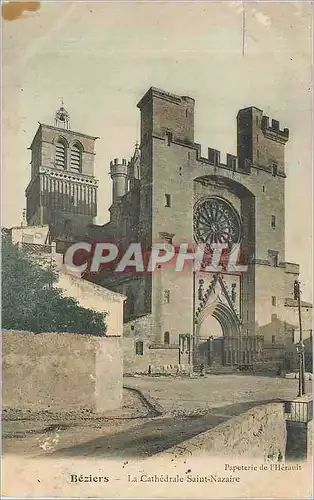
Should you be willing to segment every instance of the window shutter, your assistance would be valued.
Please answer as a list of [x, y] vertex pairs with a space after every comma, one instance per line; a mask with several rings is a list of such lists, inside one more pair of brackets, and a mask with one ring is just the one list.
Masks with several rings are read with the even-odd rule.
[[65, 145], [62, 141], [58, 141], [56, 144], [55, 157], [55, 164], [56, 168], [66, 169], [66, 150]]
[[73, 145], [71, 149], [71, 170], [73, 171], [80, 172], [81, 170], [81, 150], [79, 146], [77, 145]]

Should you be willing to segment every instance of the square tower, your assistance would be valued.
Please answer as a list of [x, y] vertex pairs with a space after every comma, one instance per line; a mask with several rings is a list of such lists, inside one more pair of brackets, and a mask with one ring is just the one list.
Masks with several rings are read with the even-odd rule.
[[[278, 300], [278, 307], [272, 306], [271, 297], [283, 293], [286, 273], [284, 227], [284, 188], [285, 178], [284, 149], [289, 137], [289, 129], [281, 129], [277, 120], [270, 121], [259, 108], [253, 107], [240, 110], [237, 117], [238, 156], [227, 154], [226, 162], [222, 161], [219, 151], [209, 148], [207, 157], [202, 157], [200, 145], [194, 143], [194, 98], [174, 95], [152, 87], [137, 105], [141, 111], [141, 194], [140, 226], [143, 236], [142, 240], [150, 244], [164, 239], [164, 235], [171, 235], [171, 243], [175, 245], [197, 241], [196, 231], [199, 218], [202, 234], [208, 225], [209, 236], [214, 227], [213, 218], [219, 209], [217, 220], [224, 221], [223, 238], [229, 238], [233, 212], [238, 214], [242, 245], [248, 270], [244, 273], [232, 273], [221, 271], [218, 279], [214, 272], [197, 276], [189, 267], [179, 273], [168, 267], [163, 266], [153, 274], [151, 288], [152, 338], [156, 345], [163, 343], [165, 332], [170, 335], [171, 342], [178, 346], [180, 335], [187, 333], [192, 334], [194, 341], [202, 343], [204, 339], [211, 336], [215, 328], [214, 322], [207, 321], [205, 314], [210, 318], [218, 319], [226, 346], [224, 362], [239, 363], [249, 361], [256, 347], [254, 335], [258, 335], [261, 326], [269, 322], [275, 309], [278, 315], [284, 306], [284, 298]], [[197, 208], [204, 205], [204, 209], [201, 214]], [[252, 350], [246, 339], [252, 340]]]
[[29, 225], [49, 225], [52, 239], [70, 239], [74, 236], [84, 236], [87, 231], [87, 225], [92, 224], [97, 213], [97, 181], [94, 175], [95, 137], [70, 130], [69, 125], [69, 116], [63, 106], [57, 111], [55, 126], [40, 124], [30, 147], [31, 153], [31, 179], [26, 190], [27, 207], [26, 212], [27, 221]]

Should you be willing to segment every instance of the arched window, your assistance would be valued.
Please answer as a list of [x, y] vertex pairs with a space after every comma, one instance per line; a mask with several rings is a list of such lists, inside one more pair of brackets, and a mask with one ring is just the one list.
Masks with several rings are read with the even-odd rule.
[[66, 169], [66, 146], [65, 142], [61, 139], [60, 139], [56, 142], [55, 147], [55, 167], [61, 169]]
[[70, 160], [71, 166], [71, 170], [77, 172], [81, 172], [82, 162], [82, 149], [80, 145], [81, 144], [75, 143], [71, 148], [71, 155]]
[[170, 334], [167, 330], [165, 333], [164, 331], [164, 343], [165, 345], [169, 345], [170, 343]]

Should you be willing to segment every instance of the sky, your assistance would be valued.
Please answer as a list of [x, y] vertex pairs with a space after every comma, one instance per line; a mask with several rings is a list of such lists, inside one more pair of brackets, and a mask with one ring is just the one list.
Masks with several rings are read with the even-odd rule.
[[243, 55], [243, 8], [240, 2], [64, 2], [42, 2], [39, 10], [25, 13], [22, 18], [3, 22], [3, 51], [2, 214], [2, 225], [8, 227], [20, 224], [25, 203], [25, 189], [30, 179], [30, 154], [28, 150], [39, 123], [54, 124], [54, 116], [62, 97], [71, 117], [71, 129], [99, 137], [96, 143], [96, 173], [99, 183], [97, 224], [108, 222], [108, 208], [111, 202], [111, 181], [109, 175], [109, 162], [116, 157], [129, 159], [139, 138], [139, 111], [135, 105], [151, 85], [179, 95], [188, 95], [196, 99], [195, 118], [195, 141], [201, 144], [205, 155], [209, 146], [222, 151], [236, 154], [236, 114], [239, 109], [253, 105], [263, 110], [265, 114], [280, 121], [281, 128], [290, 128], [290, 139], [286, 149], [286, 261], [300, 263], [303, 299], [312, 300], [312, 161], [311, 152], [313, 131], [312, 126], [311, 23], [312, 5], [308, 2], [245, 2], [245, 31]]

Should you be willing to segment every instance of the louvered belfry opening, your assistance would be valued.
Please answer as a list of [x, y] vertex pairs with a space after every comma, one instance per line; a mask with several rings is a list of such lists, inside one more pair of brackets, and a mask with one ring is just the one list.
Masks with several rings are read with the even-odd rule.
[[78, 144], [74, 144], [71, 149], [71, 170], [73, 171], [80, 172], [81, 170], [81, 157], [82, 157], [81, 153], [81, 149], [79, 145]]
[[56, 149], [55, 153], [56, 155], [55, 160], [55, 164], [56, 168], [65, 169], [66, 169], [66, 147], [63, 141], [60, 141], [56, 142]]

